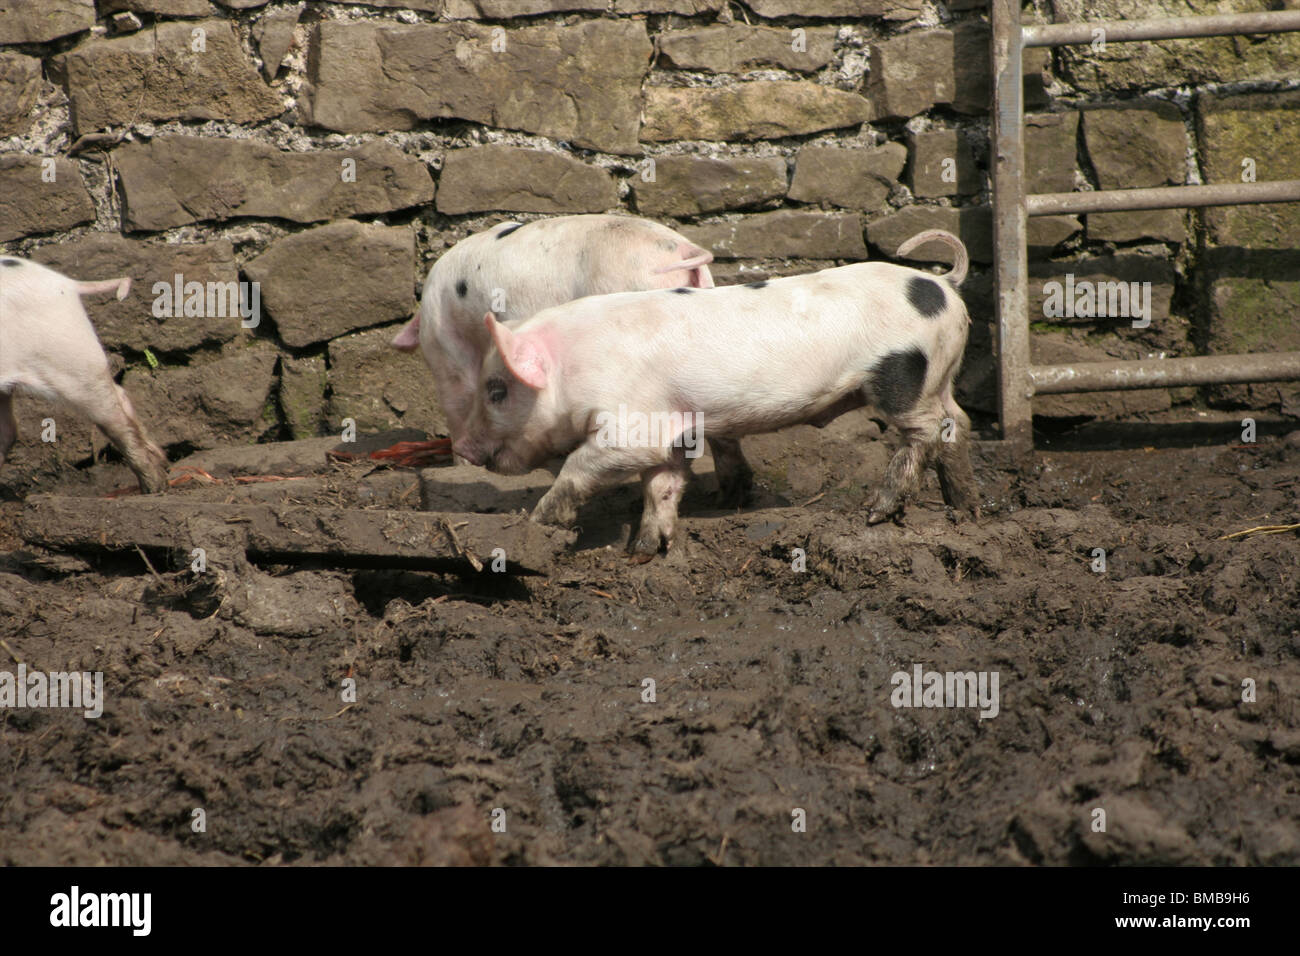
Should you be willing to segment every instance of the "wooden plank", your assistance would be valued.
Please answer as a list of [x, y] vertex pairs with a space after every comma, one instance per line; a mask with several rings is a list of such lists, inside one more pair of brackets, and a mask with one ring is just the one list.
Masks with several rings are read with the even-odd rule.
[[503, 549], [508, 571], [546, 571], [576, 537], [574, 533], [535, 524], [524, 515], [459, 514], [411, 511], [326, 509], [298, 505], [201, 503], [159, 496], [113, 499], [36, 495], [28, 498], [17, 529], [27, 543], [57, 550], [116, 551], [138, 548], [188, 551], [196, 547], [217, 551], [241, 548], [251, 559], [286, 563], [317, 559], [342, 567], [392, 567], [461, 572], [491, 566], [494, 549]]

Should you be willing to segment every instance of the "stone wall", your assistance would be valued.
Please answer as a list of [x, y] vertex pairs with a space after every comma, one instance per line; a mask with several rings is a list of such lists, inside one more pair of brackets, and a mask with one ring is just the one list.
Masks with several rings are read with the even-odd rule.
[[[136, 289], [124, 303], [98, 297], [89, 304], [104, 343], [151, 430], [175, 451], [217, 443], [333, 433], [348, 416], [363, 429], [442, 425], [420, 358], [389, 352], [385, 343], [411, 313], [427, 266], [458, 239], [507, 218], [618, 210], [660, 218], [714, 250], [721, 284], [892, 255], [899, 242], [923, 228], [944, 227], [963, 236], [977, 265], [966, 291], [974, 321], [960, 397], [975, 412], [992, 413], [987, 12], [981, 0], [313, 0], [0, 0], [0, 250], [32, 257], [83, 279], [130, 274]], [[1026, 52], [1028, 186], [1031, 192], [1300, 177], [1300, 34]], [[1300, 348], [1300, 206], [1063, 216], [1030, 220], [1036, 361]], [[1264, 386], [1043, 398], [1039, 414], [1123, 417], [1203, 402], [1296, 412], [1295, 388]], [[1069, 275], [1152, 283], [1151, 326], [1133, 330], [1130, 319], [1045, 315], [1046, 286]], [[1034, 0], [1026, 20], [1124, 18], [1275, 8], [1269, 0]], [[245, 329], [234, 306], [190, 298], [184, 283], [260, 282], [261, 324]], [[93, 452], [90, 428], [70, 422], [61, 442], [35, 453], [82, 461]], [[29, 448], [49, 407], [28, 397], [18, 407]], [[180, 302], [154, 290], [182, 276]]]

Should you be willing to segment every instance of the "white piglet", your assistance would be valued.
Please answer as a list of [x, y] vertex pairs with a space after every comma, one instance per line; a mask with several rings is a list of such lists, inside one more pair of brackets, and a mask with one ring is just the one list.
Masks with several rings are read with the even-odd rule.
[[[479, 368], [492, 343], [481, 317], [493, 311], [507, 326], [514, 326], [545, 309], [587, 296], [627, 291], [680, 287], [712, 288], [714, 283], [707, 267], [713, 255], [665, 226], [641, 218], [611, 215], [576, 215], [540, 220], [525, 224], [506, 222], [458, 242], [433, 265], [424, 284], [419, 314], [393, 339], [393, 347], [408, 352], [418, 345], [431, 370], [453, 442], [462, 438], [474, 396]], [[724, 439], [712, 444], [723, 504], [742, 504], [753, 478], [736, 441]]]
[[[483, 362], [466, 434], [454, 450], [470, 461], [505, 474], [522, 472], [555, 455], [568, 455], [555, 483], [533, 511], [533, 521], [571, 525], [580, 504], [598, 490], [635, 472], [643, 477], [644, 513], [631, 550], [649, 555], [673, 543], [691, 449], [701, 436], [732, 439], [806, 422], [821, 426], [847, 410], [870, 404], [901, 431], [903, 440], [869, 506], [869, 524], [898, 514], [928, 462], [935, 464], [946, 503], [978, 514], [977, 494], [969, 456], [969, 419], [953, 399], [952, 386], [966, 343], [969, 317], [956, 288], [965, 277], [969, 258], [959, 239], [943, 231], [928, 231], [912, 238], [899, 249], [900, 256], [933, 239], [954, 250], [954, 268], [943, 277], [895, 264], [870, 262], [741, 286], [628, 293], [588, 298], [543, 311], [513, 330], [488, 315], [482, 318], [496, 345]], [[610, 428], [628, 421], [640, 427]]]
[[167, 488], [167, 460], [162, 450], [148, 439], [125, 392], [113, 382], [107, 358], [80, 300], [81, 295], [114, 291], [121, 300], [130, 290], [129, 277], [93, 282], [79, 282], [37, 263], [13, 257], [0, 257], [0, 466], [16, 439], [17, 427], [12, 408], [12, 394], [21, 389], [45, 398], [63, 399], [103, 430], [137, 475], [143, 493], [159, 492]]

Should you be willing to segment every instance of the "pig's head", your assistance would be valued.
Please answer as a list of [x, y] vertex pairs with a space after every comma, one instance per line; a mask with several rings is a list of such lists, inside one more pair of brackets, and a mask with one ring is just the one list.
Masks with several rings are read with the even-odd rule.
[[554, 407], [556, 361], [547, 335], [540, 331], [513, 332], [489, 312], [483, 320], [494, 346], [483, 359], [463, 435], [454, 444], [455, 453], [473, 463], [503, 474], [519, 474], [529, 471], [555, 455], [567, 452], [572, 444], [564, 433], [564, 426]]
[[439, 321], [423, 321], [420, 326], [421, 346], [426, 361], [432, 372], [439, 401], [444, 411], [449, 433], [454, 442], [462, 437], [475, 400], [478, 373], [484, 357], [492, 343], [489, 333], [477, 318], [468, 323], [453, 315], [450, 319]]
[[473, 368], [466, 373], [459, 369], [452, 368], [439, 375], [435, 375], [435, 384], [448, 426], [448, 432], [454, 442], [465, 434], [466, 423], [470, 416], [474, 402], [476, 382]]

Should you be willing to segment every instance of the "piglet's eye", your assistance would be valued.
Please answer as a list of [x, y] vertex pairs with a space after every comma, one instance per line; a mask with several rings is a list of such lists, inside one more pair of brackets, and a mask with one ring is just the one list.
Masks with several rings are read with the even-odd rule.
[[486, 383], [486, 393], [488, 401], [493, 404], [499, 404], [505, 400], [507, 393], [507, 386], [502, 378], [492, 377]]

